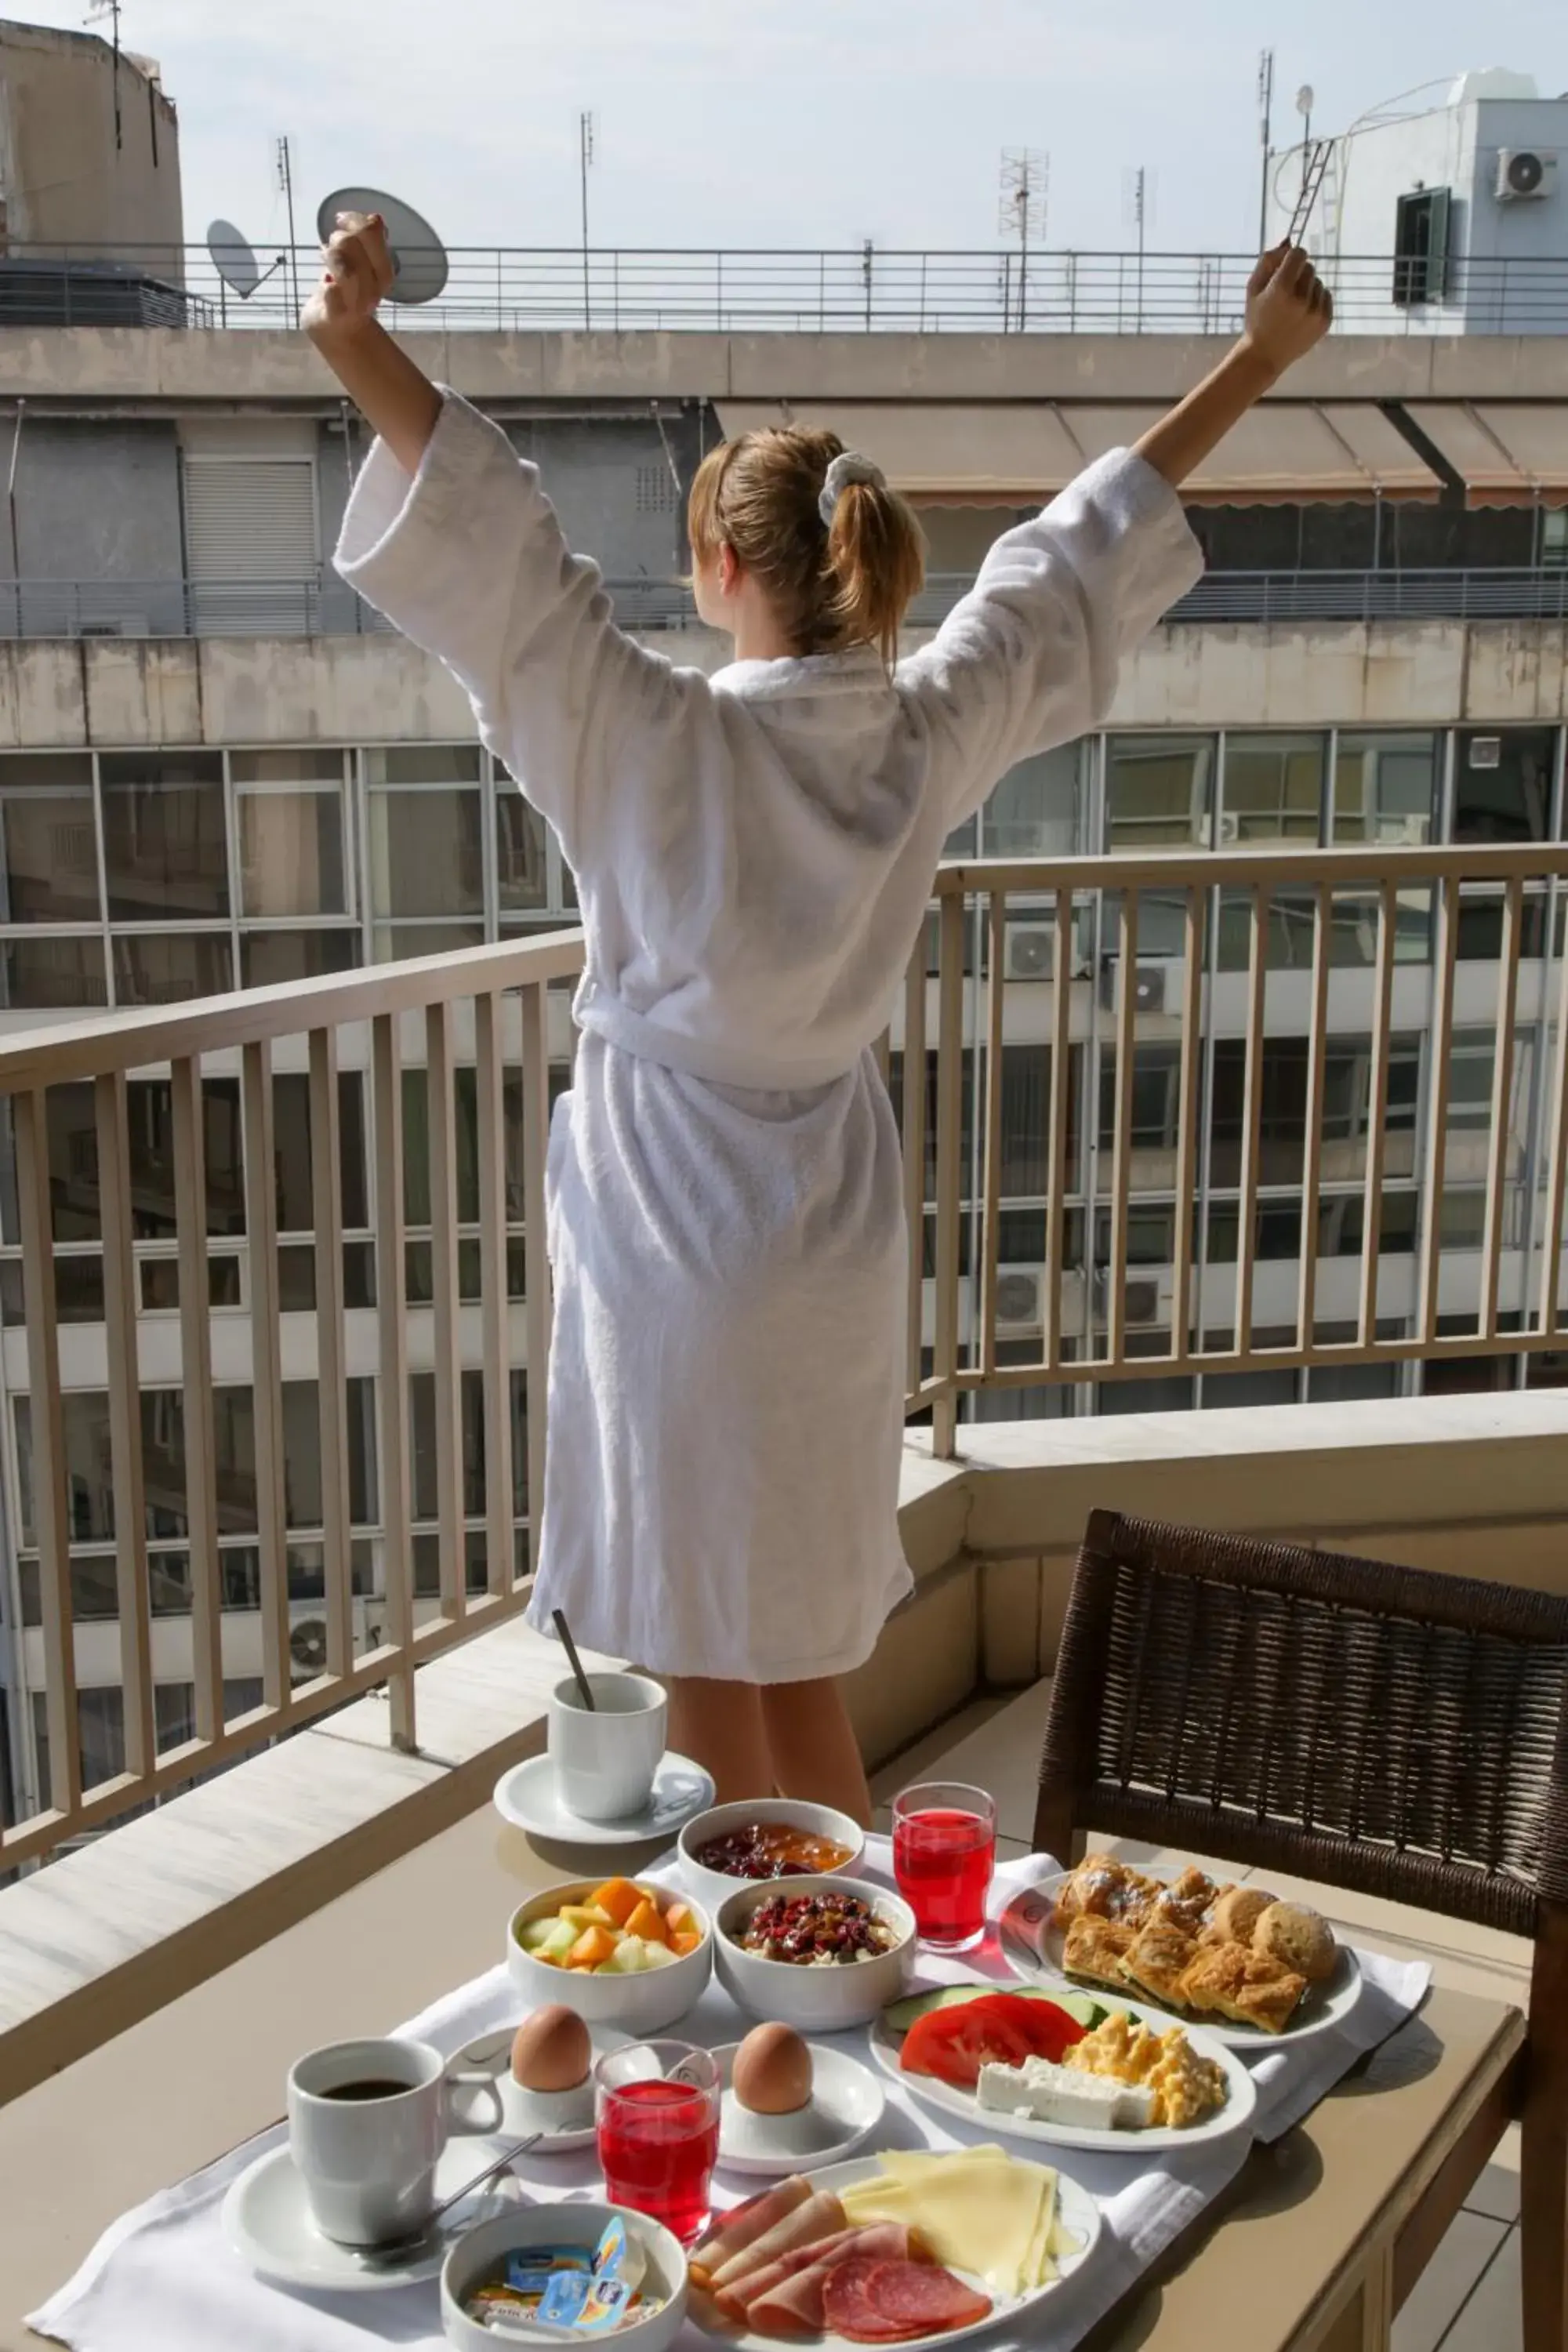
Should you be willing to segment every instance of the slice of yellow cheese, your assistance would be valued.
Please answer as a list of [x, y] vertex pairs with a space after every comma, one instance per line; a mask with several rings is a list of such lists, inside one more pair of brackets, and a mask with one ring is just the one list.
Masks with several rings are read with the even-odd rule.
[[857, 2225], [874, 2221], [895, 2221], [919, 2231], [939, 2263], [983, 2278], [999, 2294], [1015, 2296], [1042, 2284], [1049, 2275], [1049, 2243], [1055, 2216], [1056, 2175], [1047, 2168], [1018, 2161], [995, 2146], [941, 2154], [893, 2152], [880, 2158], [884, 2175], [840, 2191], [847, 2220]]

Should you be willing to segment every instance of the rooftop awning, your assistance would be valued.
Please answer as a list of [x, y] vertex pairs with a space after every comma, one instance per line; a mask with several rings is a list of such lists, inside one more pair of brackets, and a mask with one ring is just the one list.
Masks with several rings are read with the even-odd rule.
[[759, 404], [720, 401], [719, 415], [727, 438], [761, 426], [791, 424], [830, 430], [879, 463], [892, 485], [915, 502], [1003, 505], [1020, 508], [1041, 504], [1081, 471], [1083, 459], [1051, 404]]
[[[1091, 405], [1070, 402], [1024, 404], [766, 404], [721, 401], [717, 404], [726, 436], [787, 422], [829, 428], [880, 463], [893, 484], [918, 504], [1030, 506], [1052, 497], [1092, 459], [1115, 447], [1132, 445], [1164, 412], [1156, 405]], [[1184, 488], [1190, 504], [1239, 504], [1363, 500], [1376, 497], [1436, 501], [1443, 486], [1373, 403], [1293, 404], [1269, 402], [1245, 417]]]
[[1419, 428], [1447, 457], [1463, 479], [1469, 506], [1568, 505], [1568, 403], [1411, 403], [1407, 411]]
[[[1187, 504], [1237, 505], [1363, 501], [1377, 498], [1436, 502], [1442, 487], [1438, 478], [1377, 407], [1370, 403], [1300, 404], [1270, 401], [1250, 410], [1183, 487]], [[1064, 407], [1061, 414], [1089, 458], [1137, 440], [1163, 414], [1156, 406]]]

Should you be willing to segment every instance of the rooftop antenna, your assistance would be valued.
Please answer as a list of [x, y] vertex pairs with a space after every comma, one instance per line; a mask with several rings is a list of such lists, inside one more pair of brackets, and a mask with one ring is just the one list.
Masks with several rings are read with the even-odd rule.
[[324, 246], [337, 228], [339, 214], [367, 215], [379, 213], [384, 225], [394, 279], [386, 299], [396, 305], [418, 305], [438, 298], [447, 283], [448, 263], [446, 249], [435, 230], [413, 207], [394, 194], [367, 186], [346, 185], [327, 195], [317, 210], [317, 231]]
[[300, 313], [300, 300], [297, 243], [293, 194], [292, 156], [289, 137], [282, 134], [276, 142], [278, 184], [285, 197], [288, 229], [289, 272], [294, 314], [297, 322]]
[[999, 223], [1004, 235], [1017, 236], [1020, 251], [1017, 326], [1022, 332], [1026, 325], [1027, 274], [1030, 245], [1039, 247], [1045, 244], [1047, 224], [1050, 159], [1047, 152], [1036, 149], [1005, 149], [1002, 152], [999, 184]]
[[1142, 332], [1143, 325], [1144, 269], [1147, 231], [1152, 214], [1157, 189], [1157, 177], [1144, 166], [1128, 167], [1123, 179], [1124, 220], [1134, 228], [1137, 241], [1137, 330]]
[[588, 185], [588, 175], [595, 160], [595, 121], [593, 110], [584, 110], [579, 117], [580, 180], [584, 331], [591, 327]]
[[1258, 245], [1259, 251], [1266, 249], [1268, 242], [1269, 165], [1271, 155], [1272, 110], [1275, 66], [1275, 52], [1266, 47], [1260, 54], [1258, 84], [1261, 152], [1261, 187]]
[[1303, 84], [1298, 91], [1295, 103], [1297, 111], [1303, 121], [1303, 136], [1301, 177], [1302, 190], [1306, 187], [1312, 157], [1311, 120], [1315, 100], [1315, 91], [1310, 84]]
[[112, 19], [113, 100], [116, 150], [121, 151], [122, 144], [120, 80], [121, 0], [94, 0], [83, 22], [89, 27], [107, 19]]

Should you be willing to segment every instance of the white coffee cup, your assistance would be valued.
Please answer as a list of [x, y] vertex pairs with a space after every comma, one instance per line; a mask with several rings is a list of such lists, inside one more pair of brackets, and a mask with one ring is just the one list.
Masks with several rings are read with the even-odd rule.
[[[384, 2037], [327, 2045], [298, 2060], [288, 2077], [287, 2100], [290, 2151], [317, 2226], [324, 2236], [351, 2246], [371, 2246], [417, 2232], [434, 2211], [436, 2168], [451, 2133], [493, 2134], [505, 2128], [500, 2088], [491, 2075], [449, 2075], [439, 2052], [423, 2042]], [[491, 2111], [482, 2116], [459, 2113], [454, 2093], [470, 2087], [489, 2097]], [[354, 2086], [381, 2086], [376, 2095], [345, 2095]]]
[[551, 1696], [547, 1741], [561, 1801], [568, 1811], [591, 1822], [623, 1820], [647, 1808], [666, 1743], [668, 1700], [662, 1686], [648, 1678], [630, 1673], [590, 1673], [586, 1678], [595, 1704], [587, 1709], [574, 1676], [560, 1682]]

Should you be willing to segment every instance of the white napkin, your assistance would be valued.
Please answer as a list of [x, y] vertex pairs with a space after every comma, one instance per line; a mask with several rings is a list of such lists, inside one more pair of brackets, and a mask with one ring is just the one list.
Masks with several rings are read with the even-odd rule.
[[[218, 2220], [231, 2183], [286, 2135], [277, 2127], [113, 2223], [77, 2273], [28, 2323], [77, 2352], [364, 2352], [392, 2343], [409, 2352], [440, 2352], [445, 2343], [434, 2284], [358, 2295], [297, 2294], [258, 2282], [225, 2244]], [[1044, 2300], [1026, 2329], [998, 2330], [985, 2339], [998, 2352], [1026, 2345], [1029, 2352], [1069, 2352], [1240, 2170], [1250, 2142], [1242, 2134], [1152, 2163], [1133, 2156], [1040, 2150], [1102, 2201], [1102, 2240], [1082, 2272]], [[1301, 2117], [1357, 2058], [1378, 2044], [1424, 1997], [1431, 1971], [1361, 1955], [1368, 1991], [1344, 2025], [1298, 2047], [1270, 2051], [1256, 2068], [1261, 2095], [1258, 2137], [1272, 2140]], [[453, 2055], [471, 2042], [515, 2022], [520, 2001], [503, 1966], [436, 2003], [402, 2029]], [[948, 2147], [989, 2138], [922, 2107], [892, 2082], [878, 2145]], [[594, 2193], [600, 2178], [592, 2154], [520, 2160], [516, 2170], [526, 2192], [546, 2198]], [[684, 2037], [709, 2045], [737, 2040], [747, 2023], [715, 1984], [679, 2029]], [[1013, 1981], [994, 1934], [975, 1951], [950, 1960], [921, 1960], [921, 1976], [938, 1982], [983, 1976]], [[1016, 1893], [1056, 1871], [1050, 1860], [1036, 1856], [999, 1866], [990, 1902], [994, 1919]], [[889, 1844], [880, 1837], [868, 1842], [864, 1874], [891, 1884]], [[757, 2185], [719, 2175], [716, 2201], [731, 2204]], [[679, 2352], [710, 2352], [710, 2341], [689, 2325]], [[840, 2046], [865, 2056], [865, 2035], [837, 2037]]]

